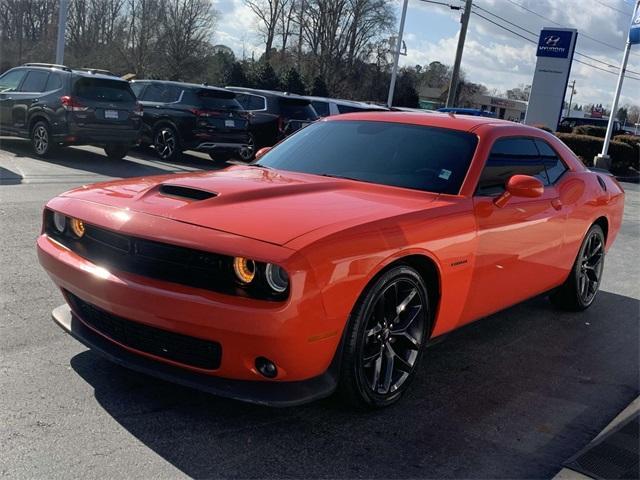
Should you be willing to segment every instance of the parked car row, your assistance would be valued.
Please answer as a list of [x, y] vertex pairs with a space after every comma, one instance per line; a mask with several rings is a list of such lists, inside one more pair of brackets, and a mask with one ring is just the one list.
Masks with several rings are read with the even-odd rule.
[[132, 147], [139, 144], [152, 146], [162, 160], [177, 161], [184, 150], [206, 151], [214, 160], [226, 160], [235, 156], [246, 162], [251, 161], [260, 148], [272, 146], [290, 134], [322, 117], [355, 112], [387, 110], [381, 106], [360, 102], [319, 97], [307, 97], [283, 92], [231, 86], [222, 88], [205, 85], [159, 80], [125, 80], [106, 70], [94, 69], [72, 69], [63, 65], [28, 63], [5, 72], [0, 78], [0, 134], [31, 139], [35, 154], [45, 157], [56, 147], [71, 145], [93, 145], [102, 147], [110, 158], [122, 159]]

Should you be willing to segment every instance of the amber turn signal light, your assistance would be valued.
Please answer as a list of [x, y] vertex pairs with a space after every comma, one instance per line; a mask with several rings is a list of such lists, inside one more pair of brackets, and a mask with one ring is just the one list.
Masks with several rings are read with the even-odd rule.
[[72, 218], [70, 222], [70, 226], [72, 231], [76, 237], [80, 238], [84, 235], [85, 231], [85, 226], [82, 220], [76, 219], [77, 218]]

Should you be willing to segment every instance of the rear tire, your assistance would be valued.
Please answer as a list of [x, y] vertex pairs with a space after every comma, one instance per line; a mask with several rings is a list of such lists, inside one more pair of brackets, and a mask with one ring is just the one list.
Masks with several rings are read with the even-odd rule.
[[338, 392], [347, 402], [359, 408], [382, 408], [397, 402], [408, 388], [414, 377], [428, 339], [430, 313], [426, 286], [420, 275], [412, 268], [400, 265], [387, 271], [365, 290], [349, 320], [345, 337]]
[[254, 139], [253, 134], [249, 134], [249, 136], [246, 147], [240, 149], [238, 153], [241, 161], [248, 163], [253, 161], [256, 152], [255, 143]]
[[585, 236], [569, 276], [562, 286], [551, 293], [550, 300], [558, 308], [571, 311], [582, 311], [589, 307], [594, 301], [598, 293], [604, 267], [605, 253], [605, 238], [602, 228], [598, 225], [592, 225]]
[[111, 159], [115, 160], [119, 160], [125, 157], [129, 150], [129, 146], [123, 145], [106, 145], [104, 148], [106, 155]]
[[181, 147], [177, 132], [171, 125], [160, 125], [154, 129], [154, 133], [153, 137], [155, 150], [160, 159], [166, 161], [178, 161], [181, 156]]
[[32, 127], [30, 136], [33, 149], [35, 154], [40, 157], [46, 157], [54, 150], [55, 146], [52, 142], [50, 128], [47, 122], [43, 121], [38, 121]]

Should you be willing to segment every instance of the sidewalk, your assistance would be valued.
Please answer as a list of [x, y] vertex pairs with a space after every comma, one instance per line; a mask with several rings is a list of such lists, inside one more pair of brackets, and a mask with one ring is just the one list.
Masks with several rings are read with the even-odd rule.
[[[563, 464], [566, 466], [555, 476], [553, 480], [580, 480], [596, 478], [640, 478], [638, 471], [640, 463], [640, 440], [637, 425], [640, 419], [640, 397], [637, 397], [599, 434], [583, 449]], [[585, 473], [580, 473], [575, 470], [581, 470]], [[585, 475], [588, 471], [591, 475]], [[627, 472], [626, 476], [623, 472]]]

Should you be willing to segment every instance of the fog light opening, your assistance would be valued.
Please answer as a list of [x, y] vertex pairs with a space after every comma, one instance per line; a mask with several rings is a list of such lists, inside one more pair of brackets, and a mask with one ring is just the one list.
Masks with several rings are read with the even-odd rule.
[[268, 359], [264, 357], [257, 357], [255, 361], [255, 365], [258, 372], [267, 378], [275, 378], [278, 373], [276, 365]]

